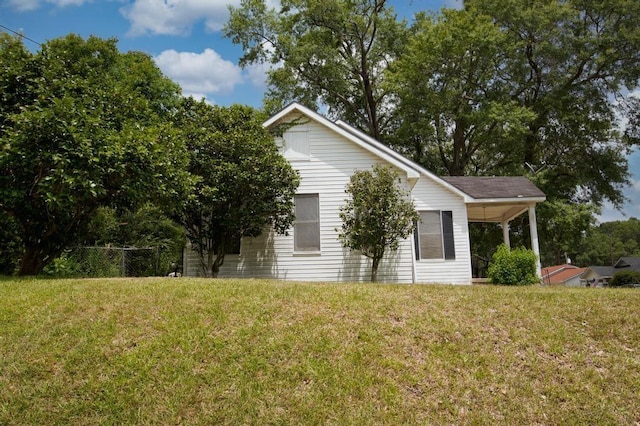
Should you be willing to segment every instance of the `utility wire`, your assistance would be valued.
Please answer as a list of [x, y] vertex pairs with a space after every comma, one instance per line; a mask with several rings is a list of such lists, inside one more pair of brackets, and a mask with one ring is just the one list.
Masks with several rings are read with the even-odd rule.
[[0, 28], [1, 28], [14, 34], [22, 38], [32, 42], [38, 45], [38, 46], [42, 46], [41, 43], [38, 42], [16, 31], [1, 24], [0, 23]]

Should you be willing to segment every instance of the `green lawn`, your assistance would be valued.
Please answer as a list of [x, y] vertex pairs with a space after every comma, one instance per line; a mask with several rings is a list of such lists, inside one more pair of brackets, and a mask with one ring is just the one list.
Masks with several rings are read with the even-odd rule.
[[474, 287], [289, 283], [255, 280], [156, 279], [0, 280], [0, 424], [320, 424], [632, 424], [640, 420], [640, 290], [478, 286]]

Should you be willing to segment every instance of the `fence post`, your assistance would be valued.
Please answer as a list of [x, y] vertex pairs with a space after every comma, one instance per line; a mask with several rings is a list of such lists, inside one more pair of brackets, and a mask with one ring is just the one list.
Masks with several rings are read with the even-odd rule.
[[126, 255], [126, 251], [124, 246], [122, 249], [122, 260], [121, 271], [121, 275], [122, 277], [126, 277], [126, 261], [125, 259]]

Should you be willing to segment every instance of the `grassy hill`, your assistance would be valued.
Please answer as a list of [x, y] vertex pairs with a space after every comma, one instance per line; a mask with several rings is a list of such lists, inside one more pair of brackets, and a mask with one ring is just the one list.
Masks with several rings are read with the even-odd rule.
[[0, 424], [339, 424], [632, 424], [640, 420], [640, 291], [631, 289], [588, 289], [476, 286], [470, 287], [398, 285], [287, 283], [263, 280], [157, 279], [33, 280], [0, 280]]

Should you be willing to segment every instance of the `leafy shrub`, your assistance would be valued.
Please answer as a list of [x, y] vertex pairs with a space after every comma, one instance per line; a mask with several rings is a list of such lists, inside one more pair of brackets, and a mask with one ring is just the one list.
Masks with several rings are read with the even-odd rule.
[[81, 266], [73, 255], [68, 251], [60, 255], [60, 256], [44, 267], [43, 274], [49, 276], [57, 278], [72, 277], [80, 275]]
[[636, 284], [640, 283], [640, 272], [629, 270], [622, 270], [624, 271], [619, 271], [615, 273], [609, 284], [612, 287], [618, 287], [630, 284]]
[[488, 269], [488, 277], [492, 283], [507, 285], [529, 285], [539, 282], [536, 271], [536, 264], [537, 258], [533, 251], [522, 247], [510, 249], [502, 243], [494, 254]]

